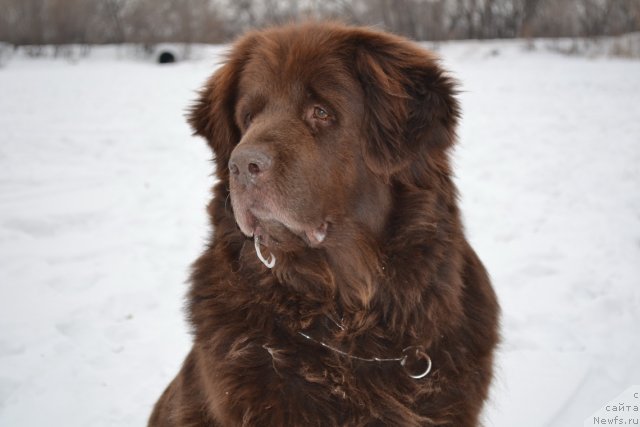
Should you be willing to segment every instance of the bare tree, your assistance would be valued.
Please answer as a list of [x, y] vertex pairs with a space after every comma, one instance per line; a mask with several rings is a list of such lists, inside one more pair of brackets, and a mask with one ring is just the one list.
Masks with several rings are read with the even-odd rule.
[[117, 43], [122, 43], [126, 41], [126, 37], [123, 22], [123, 13], [125, 5], [125, 0], [103, 0], [102, 4], [108, 17], [107, 22], [111, 23], [111, 30], [105, 39]]
[[591, 37], [606, 34], [609, 19], [612, 8], [612, 0], [579, 0], [577, 4], [578, 19], [580, 24], [581, 35]]
[[16, 45], [31, 45], [44, 43], [45, 39], [45, 34], [44, 23], [46, 19], [45, 14], [45, 5], [42, 0], [0, 0], [0, 28], [0, 35], [4, 40], [9, 41]]
[[533, 24], [536, 17], [539, 12], [543, 0], [520, 0], [519, 2], [518, 27], [517, 36], [522, 37], [529, 37], [533, 36]]
[[88, 43], [89, 27], [89, 23], [93, 21], [97, 7], [97, 3], [80, 0], [48, 0], [47, 5], [47, 37], [50, 43], [56, 44], [79, 43]]
[[637, 31], [640, 27], [640, 0], [619, 0], [612, 2], [609, 17], [608, 28], [607, 33], [614, 35]]
[[0, 0], [0, 41], [7, 41], [16, 45], [137, 42], [149, 45], [169, 41], [190, 43], [197, 42], [220, 42], [248, 29], [286, 22], [308, 19], [338, 19], [346, 22], [378, 26], [390, 31], [420, 40], [438, 40], [454, 38], [486, 38], [582, 36], [617, 34], [640, 30], [640, 0]]

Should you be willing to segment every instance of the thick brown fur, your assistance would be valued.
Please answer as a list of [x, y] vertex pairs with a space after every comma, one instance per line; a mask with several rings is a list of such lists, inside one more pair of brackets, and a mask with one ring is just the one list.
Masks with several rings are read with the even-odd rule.
[[[245, 35], [233, 47], [227, 61], [206, 84], [189, 117], [196, 134], [205, 137], [214, 152], [218, 181], [208, 210], [214, 231], [207, 248], [194, 265], [188, 302], [195, 343], [180, 372], [155, 405], [149, 426], [476, 426], [492, 377], [493, 352], [498, 340], [498, 303], [482, 264], [464, 237], [449, 160], [459, 114], [454, 81], [442, 70], [434, 56], [405, 39], [377, 31], [328, 23], [310, 23], [258, 31]], [[339, 350], [364, 358], [395, 358], [408, 346], [422, 346], [433, 361], [432, 371], [423, 379], [411, 379], [397, 362], [364, 362], [337, 353], [299, 335], [302, 331]], [[257, 182], [242, 181], [233, 159], [256, 149], [270, 159], [268, 175]], [[260, 234], [265, 256], [275, 255], [277, 265], [270, 270], [257, 259], [251, 234]]]

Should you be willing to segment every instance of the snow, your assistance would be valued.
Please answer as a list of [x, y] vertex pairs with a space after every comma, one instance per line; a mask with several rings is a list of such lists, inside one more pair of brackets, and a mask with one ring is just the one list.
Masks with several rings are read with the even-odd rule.
[[[514, 45], [504, 47], [499, 56], [481, 61], [483, 47], [459, 45], [444, 51], [449, 67], [456, 71], [465, 91], [460, 95], [465, 111], [460, 136], [462, 143], [457, 153], [457, 168], [469, 238], [489, 269], [504, 309], [503, 325], [504, 341], [498, 364], [498, 375], [493, 402], [487, 414], [488, 426], [574, 426], [630, 385], [640, 383], [640, 339], [636, 329], [640, 323], [640, 116], [640, 63], [621, 60], [588, 60], [543, 53], [524, 53]], [[474, 47], [472, 59], [466, 54], [469, 47]]]
[[[156, 399], [178, 370], [191, 342], [182, 306], [189, 266], [202, 250], [208, 230], [205, 208], [213, 180], [211, 154], [202, 140], [191, 137], [183, 116], [197, 89], [216, 66], [221, 46], [196, 60], [165, 66], [107, 51], [74, 62], [17, 56], [4, 62], [0, 74], [0, 426], [143, 426]], [[640, 197], [640, 62], [620, 59], [592, 59], [563, 56], [540, 49], [526, 50], [522, 42], [459, 42], [436, 45], [446, 65], [462, 83], [461, 99], [464, 111], [455, 163], [468, 237], [490, 271], [503, 308], [503, 341], [498, 355], [496, 379], [484, 418], [487, 426], [576, 426], [640, 379]]]

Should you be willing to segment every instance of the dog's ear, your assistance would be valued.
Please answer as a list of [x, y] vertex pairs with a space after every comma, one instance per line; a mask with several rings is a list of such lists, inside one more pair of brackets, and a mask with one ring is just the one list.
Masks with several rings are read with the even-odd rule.
[[188, 112], [187, 119], [195, 134], [204, 137], [215, 154], [216, 174], [222, 180], [228, 180], [228, 163], [231, 153], [239, 141], [240, 133], [234, 118], [234, 114], [239, 76], [248, 56], [250, 41], [248, 37], [234, 44], [226, 61], [208, 80], [200, 91], [197, 99]]
[[416, 45], [402, 38], [372, 31], [363, 30], [355, 42], [355, 73], [363, 88], [365, 107], [364, 127], [369, 140], [365, 155], [368, 166], [375, 172], [389, 177], [408, 166], [415, 160], [427, 156], [441, 158], [446, 155], [446, 149], [455, 143], [455, 131], [460, 113], [456, 95], [455, 81], [442, 70], [434, 56]]

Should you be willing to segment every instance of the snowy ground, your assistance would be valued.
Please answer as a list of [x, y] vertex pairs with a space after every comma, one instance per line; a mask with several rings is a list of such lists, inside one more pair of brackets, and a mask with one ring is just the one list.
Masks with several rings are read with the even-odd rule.
[[[201, 250], [207, 230], [204, 208], [212, 181], [210, 155], [202, 141], [191, 137], [182, 115], [198, 87], [215, 66], [216, 57], [162, 67], [136, 59], [110, 58], [106, 55], [71, 63], [42, 59], [13, 58], [0, 69], [0, 426], [142, 426], [161, 391], [175, 374], [191, 343], [181, 307], [188, 267]], [[488, 267], [503, 306], [503, 344], [499, 355], [497, 378], [485, 416], [487, 427], [575, 426], [632, 384], [640, 384], [640, 71], [640, 61], [569, 58], [542, 51], [525, 51], [519, 44], [465, 42], [439, 46], [447, 67], [462, 81], [464, 115], [455, 160], [469, 238]]]

